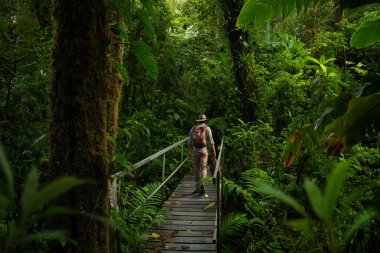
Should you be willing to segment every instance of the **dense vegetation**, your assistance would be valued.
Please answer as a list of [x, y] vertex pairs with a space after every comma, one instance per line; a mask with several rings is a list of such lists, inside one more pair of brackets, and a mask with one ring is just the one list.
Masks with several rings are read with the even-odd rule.
[[[226, 144], [224, 175], [223, 252], [380, 252], [380, 202], [380, 5], [379, 1], [285, 0], [271, 1], [245, 0], [219, 1], [193, 0], [88, 1], [46, 0], [0, 0], [0, 246], [5, 252], [140, 252], [148, 230], [166, 215], [159, 210], [160, 196], [144, 201], [159, 186], [161, 161], [157, 160], [136, 171], [131, 165], [186, 136], [197, 115], [206, 113], [218, 145], [223, 136]], [[126, 179], [119, 187], [119, 210], [108, 207], [108, 179], [118, 171], [126, 171]], [[176, 149], [168, 155], [169, 172], [175, 170], [182, 150]], [[164, 190], [168, 194], [180, 179], [178, 174]]]

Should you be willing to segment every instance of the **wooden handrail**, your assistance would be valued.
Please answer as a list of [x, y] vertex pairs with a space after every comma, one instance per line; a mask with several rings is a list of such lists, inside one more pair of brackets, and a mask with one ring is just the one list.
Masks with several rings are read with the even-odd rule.
[[[134, 170], [141, 167], [142, 166], [153, 160], [169, 151], [179, 145], [183, 143], [189, 139], [189, 137], [187, 137], [183, 139], [165, 148], [166, 149], [161, 150], [154, 154], [132, 165]], [[111, 178], [118, 178], [122, 177], [126, 175], [126, 173], [125, 171], [121, 171], [111, 175]], [[182, 155], [181, 158], [183, 157]]]
[[221, 251], [221, 242], [220, 238], [221, 230], [220, 232], [221, 227], [222, 207], [222, 199], [223, 177], [223, 171], [224, 151], [225, 151], [224, 144], [224, 138], [223, 138], [221, 143], [218, 157], [213, 177], [214, 178], [216, 179], [217, 193], [217, 199], [216, 216], [217, 214], [216, 223], [216, 234], [217, 252], [220, 253]]
[[[133, 167], [134, 170], [141, 167], [142, 166], [164, 154], [164, 158], [162, 170], [162, 183], [159, 187], [158, 189], [162, 188], [162, 187], [168, 180], [172, 175], [170, 175], [165, 181], [165, 153], [182, 144], [187, 141], [190, 137], [187, 137], [183, 139], [148, 157], [134, 164]], [[118, 207], [118, 194], [117, 190], [118, 180], [122, 177], [126, 175], [126, 171], [121, 171], [111, 175], [112, 181], [112, 183], [109, 183], [110, 190], [110, 201], [111, 207], [116, 208]], [[174, 171], [177, 172], [179, 168], [182, 168], [182, 166], [187, 159], [187, 158], [183, 159], [183, 147], [181, 150], [181, 163], [179, 167]], [[154, 194], [153, 194], [146, 199], [146, 201], [153, 196], [156, 192], [155, 190]], [[161, 198], [163, 201], [163, 190], [161, 194]]]

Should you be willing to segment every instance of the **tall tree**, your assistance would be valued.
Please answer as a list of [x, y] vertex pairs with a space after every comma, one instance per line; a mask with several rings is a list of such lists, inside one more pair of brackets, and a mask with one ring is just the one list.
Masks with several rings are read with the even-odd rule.
[[[110, 93], [107, 89], [106, 74], [107, 64], [106, 7], [103, 0], [86, 0], [82, 1], [68, 0], [55, 0], [54, 5], [55, 33], [53, 51], [53, 77], [50, 96], [52, 117], [50, 124], [50, 172], [53, 177], [64, 175], [74, 175], [84, 178], [93, 179], [95, 183], [80, 188], [73, 193], [60, 200], [60, 204], [71, 207], [86, 213], [95, 213], [102, 216], [108, 216], [107, 185], [108, 166], [106, 161], [107, 147], [106, 135], [107, 127], [107, 98]], [[61, 218], [54, 221], [54, 225], [61, 227], [69, 231], [71, 236], [78, 244], [78, 249], [68, 246], [54, 248], [56, 252], [77, 252], [105, 253], [109, 252], [109, 230], [107, 225], [98, 221], [83, 216], [77, 217]]]
[[242, 60], [243, 55], [250, 52], [246, 52], [244, 43], [249, 41], [249, 32], [237, 28], [236, 25], [237, 19], [244, 4], [244, 1], [240, 0], [220, 0], [224, 14], [225, 20], [225, 29], [228, 37], [230, 48], [231, 55], [233, 62], [233, 68], [235, 76], [235, 80], [241, 94], [243, 115], [245, 121], [252, 121], [257, 115], [254, 104], [252, 103], [251, 96], [258, 96], [258, 90], [255, 84], [254, 79], [250, 77], [249, 73], [249, 69], [246, 65]]

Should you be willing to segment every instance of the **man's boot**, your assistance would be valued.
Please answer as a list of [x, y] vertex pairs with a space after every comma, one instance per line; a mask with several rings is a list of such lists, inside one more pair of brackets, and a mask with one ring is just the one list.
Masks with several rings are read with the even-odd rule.
[[200, 188], [200, 194], [204, 194], [205, 192], [205, 190], [204, 185], [201, 185]]

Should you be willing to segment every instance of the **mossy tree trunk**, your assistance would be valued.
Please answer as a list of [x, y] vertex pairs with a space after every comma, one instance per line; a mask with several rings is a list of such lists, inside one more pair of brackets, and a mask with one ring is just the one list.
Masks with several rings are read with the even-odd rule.
[[[54, 0], [55, 33], [53, 49], [53, 77], [50, 94], [51, 103], [50, 144], [50, 168], [51, 178], [66, 175], [75, 175], [82, 178], [93, 179], [95, 183], [83, 186], [59, 200], [60, 204], [87, 213], [93, 213], [103, 216], [108, 216], [108, 196], [107, 178], [108, 174], [106, 133], [107, 129], [107, 91], [106, 73], [107, 59], [106, 52], [107, 48], [106, 27], [106, 8], [103, 0], [84, 0], [80, 1], [72, 0]], [[61, 217], [53, 220], [53, 226], [57, 229], [61, 228], [67, 230], [72, 238], [78, 243], [78, 247], [67, 245], [63, 248], [57, 245], [51, 252], [72, 252], [105, 253], [109, 252], [109, 227], [104, 223], [93, 220], [85, 216]]]
[[[106, 111], [107, 111], [106, 116], [106, 133], [115, 138], [116, 138], [118, 127], [119, 103], [120, 98], [123, 84], [123, 80], [116, 66], [116, 63], [122, 65], [123, 61], [123, 49], [124, 51], [123, 39], [117, 36], [109, 36], [109, 42], [107, 49], [106, 83], [107, 90]], [[122, 22], [114, 8], [107, 8], [107, 23], [109, 26], [117, 24]], [[107, 149], [110, 156], [114, 155], [115, 151], [115, 146], [112, 142], [108, 142]], [[107, 34], [110, 34], [110, 29], [108, 28]]]
[[252, 75], [252, 73], [249, 73], [248, 67], [245, 62], [242, 61], [242, 55], [251, 53], [246, 51], [244, 43], [249, 41], [249, 33], [236, 27], [236, 22], [245, 1], [241, 0], [220, 0], [221, 5], [224, 13], [225, 24], [225, 28], [229, 42], [231, 57], [232, 57], [234, 74], [236, 83], [241, 94], [242, 110], [243, 117], [245, 121], [251, 121], [258, 116], [257, 113], [257, 106], [251, 101], [253, 95], [257, 101], [258, 98], [258, 88]]

